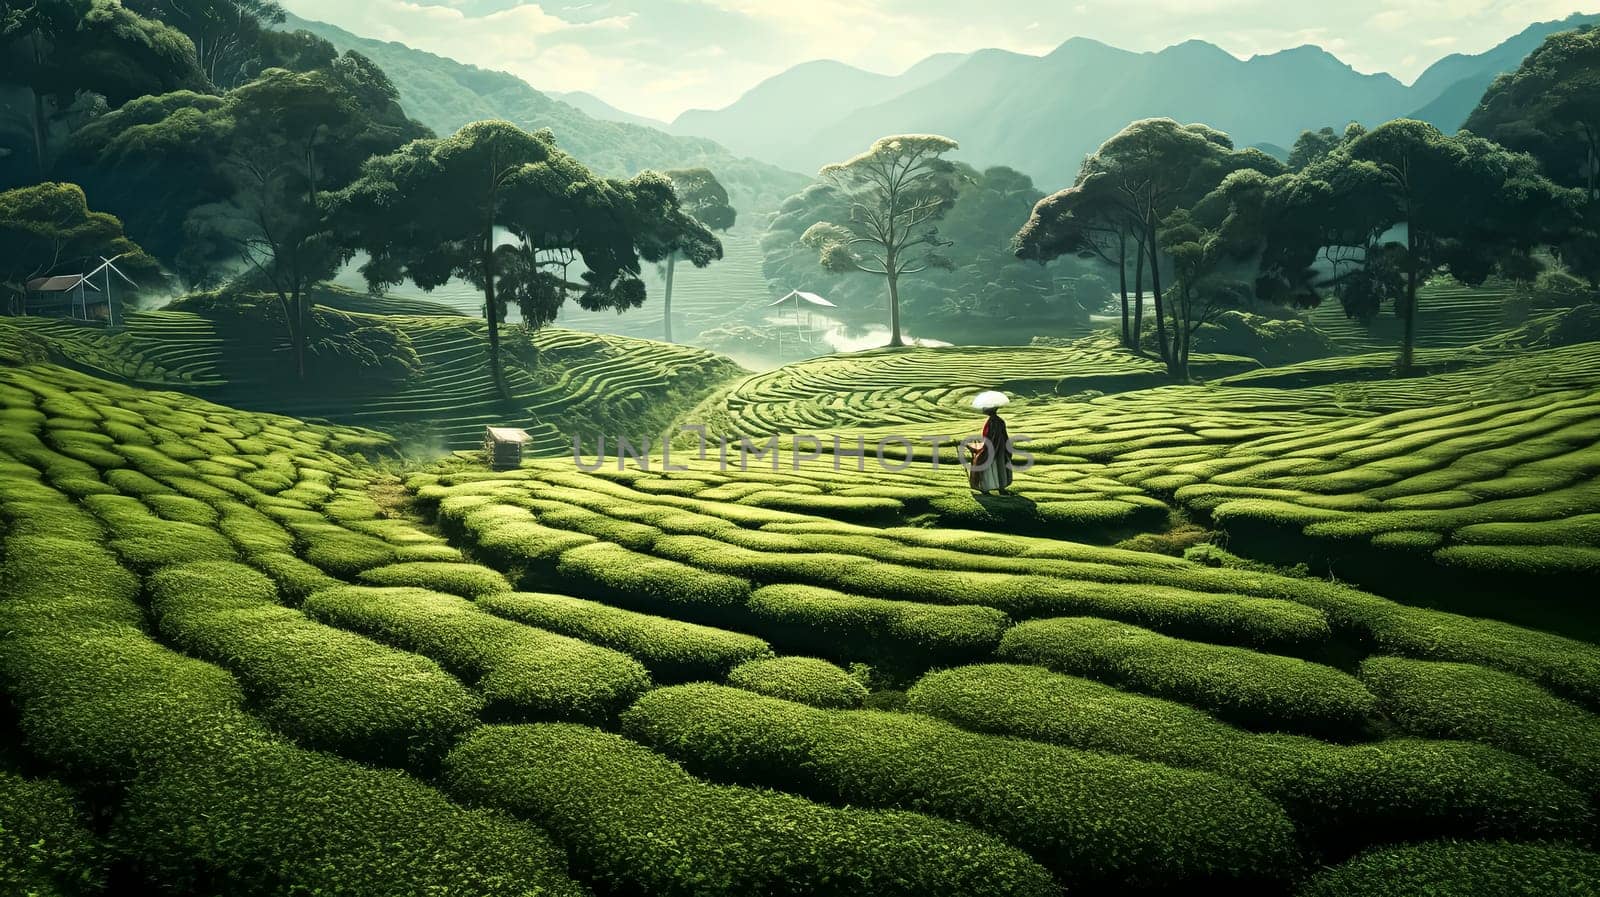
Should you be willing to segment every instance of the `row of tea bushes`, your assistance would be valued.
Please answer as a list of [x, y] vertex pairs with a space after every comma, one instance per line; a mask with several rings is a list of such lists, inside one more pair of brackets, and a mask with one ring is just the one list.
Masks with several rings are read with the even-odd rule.
[[307, 617], [434, 660], [476, 686], [487, 704], [486, 711], [498, 717], [554, 718], [600, 721], [615, 714], [651, 685], [644, 667], [626, 654], [491, 615], [467, 599], [419, 588], [347, 586], [314, 593], [302, 607]]
[[1377, 696], [1382, 712], [1404, 731], [1424, 736], [1474, 740], [1529, 758], [1543, 769], [1592, 795], [1600, 795], [1600, 717], [1555, 696], [1524, 678], [1470, 664], [1420, 661], [1393, 657], [1373, 657], [1362, 663], [1360, 677]]
[[1593, 817], [1585, 795], [1545, 774], [1525, 760], [1476, 743], [1399, 738], [1361, 745], [1337, 745], [1305, 737], [1253, 734], [1230, 727], [1193, 708], [1166, 700], [1125, 692], [1100, 683], [1032, 667], [993, 664], [930, 673], [908, 691], [908, 707], [975, 731], [1122, 755], [1223, 774], [1260, 790], [1287, 809], [1312, 847], [1335, 856], [1372, 843], [1439, 836], [1575, 837], [1586, 831]]
[[[584, 890], [566, 875], [566, 858], [540, 831], [498, 813], [461, 809], [429, 787], [400, 773], [377, 770], [284, 743], [244, 711], [245, 693], [226, 671], [153, 642], [140, 626], [136, 581], [111, 575], [93, 519], [69, 500], [12, 467], [5, 468], [6, 496], [16, 483], [28, 499], [0, 502], [6, 528], [3, 563], [7, 599], [0, 603], [0, 687], [15, 704], [22, 744], [33, 757], [59, 775], [115, 802], [110, 841], [137, 880], [179, 893], [203, 890], [251, 897], [290, 893], [336, 893], [363, 897], [423, 891], [485, 895], [580, 895]], [[78, 550], [31, 553], [29, 543], [11, 534], [51, 529]], [[90, 580], [80, 575], [87, 567], [100, 571]]]
[[966, 732], [937, 719], [901, 713], [821, 710], [724, 686], [697, 683], [650, 691], [623, 715], [624, 732], [706, 775], [789, 790], [838, 803], [925, 811], [987, 830], [1028, 851], [1072, 887], [1154, 889], [1284, 881], [1298, 864], [1293, 827], [1283, 811], [1255, 791], [1223, 777], [1107, 755]]
[[749, 661], [731, 670], [726, 680], [729, 685], [762, 694], [825, 709], [851, 709], [860, 707], [867, 698], [868, 689], [844, 670], [826, 661], [815, 658], [796, 656], [785, 656]]
[[158, 571], [148, 581], [151, 609], [161, 635], [186, 652], [222, 665], [236, 674], [264, 718], [307, 746], [374, 762], [396, 765], [437, 755], [474, 724], [483, 702], [430, 659], [388, 648], [278, 604], [273, 582], [254, 570], [233, 562], [178, 565]]
[[595, 601], [547, 593], [507, 592], [483, 596], [476, 601], [479, 607], [498, 616], [624, 652], [645, 665], [656, 680], [666, 683], [723, 678], [731, 669], [747, 661], [770, 656], [773, 652], [764, 640], [749, 635], [623, 609]]
[[914, 897], [1050, 897], [1060, 892], [1047, 873], [1014, 849], [966, 827], [913, 813], [830, 808], [790, 795], [758, 789], [709, 784], [688, 774], [677, 764], [620, 736], [571, 723], [481, 728], [447, 757], [443, 776], [450, 792], [472, 802], [501, 807], [547, 826], [605, 892], [705, 897], [758, 894], [876, 895]]
[[[442, 522], [461, 521], [457, 535], [476, 551], [498, 531], [524, 532], [533, 553], [510, 565], [541, 585], [565, 576], [586, 594], [639, 609], [754, 631], [783, 641], [785, 648], [834, 657], [867, 641], [847, 639], [853, 625], [873, 627], [872, 641], [929, 666], [983, 659], [992, 626], [1009, 626], [1006, 614], [1055, 610], [1119, 620], [1174, 636], [1317, 659], [1334, 639], [1398, 655], [1478, 663], [1522, 675], [1592, 706], [1600, 706], [1600, 657], [1582, 642], [1499, 622], [1407, 606], [1329, 582], [1248, 570], [1210, 568], [1174, 558], [1012, 535], [904, 527], [870, 528], [800, 514], [746, 519], [750, 508], [643, 489], [649, 483], [677, 483], [654, 475], [589, 475], [540, 463], [517, 471], [443, 473], [416, 485], [438, 505]], [[575, 509], [587, 527], [637, 545], [595, 544], [596, 536], [563, 529]], [[678, 528], [671, 518], [684, 515], [705, 535], [674, 535], [643, 520]], [[973, 601], [999, 612], [992, 623], [972, 616]], [[599, 530], [595, 516], [626, 527]], [[1033, 565], [1052, 575], [1016, 573]], [[789, 580], [760, 588], [762, 577]], [[906, 616], [928, 622], [900, 626]], [[806, 591], [796, 584], [829, 583]], [[697, 481], [703, 473], [674, 474]], [[483, 558], [503, 566], [505, 557]]]
[[998, 658], [1106, 681], [1131, 690], [1181, 701], [1208, 711], [1220, 718], [1252, 729], [1297, 731], [1337, 738], [1360, 737], [1377, 702], [1358, 679], [1331, 667], [1283, 656], [1182, 640], [1113, 621], [1081, 617], [1027, 621], [1007, 631], [997, 653]]
[[1415, 845], [1375, 849], [1315, 876], [1298, 891], [1297, 897], [1416, 897], [1420, 895], [1447, 895], [1451, 897], [1549, 897], [1557, 894], [1584, 897], [1600, 894], [1600, 854], [1565, 844], [1442, 841]]

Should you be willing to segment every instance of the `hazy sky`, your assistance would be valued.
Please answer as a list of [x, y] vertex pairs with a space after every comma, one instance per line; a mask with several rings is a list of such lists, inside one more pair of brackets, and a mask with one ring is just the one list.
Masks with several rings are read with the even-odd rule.
[[544, 91], [587, 90], [626, 111], [668, 120], [686, 108], [724, 106], [764, 78], [802, 61], [830, 57], [874, 71], [896, 73], [932, 53], [997, 47], [1040, 55], [1072, 36], [1085, 36], [1131, 50], [1154, 50], [1195, 37], [1209, 41], [1242, 57], [1315, 42], [1363, 72], [1387, 71], [1409, 83], [1428, 64], [1447, 53], [1483, 51], [1531, 23], [1599, 9], [1600, 4], [1578, 0], [1411, 0], [1407, 2], [1276, 0], [666, 0], [282, 0], [294, 13], [338, 25], [363, 36], [396, 41], [484, 67], [511, 71]]

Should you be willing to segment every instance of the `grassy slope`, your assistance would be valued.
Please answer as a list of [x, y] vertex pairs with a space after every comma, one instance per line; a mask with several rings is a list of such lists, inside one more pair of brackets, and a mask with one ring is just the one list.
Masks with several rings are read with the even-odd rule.
[[[62, 358], [87, 371], [145, 385], [187, 390], [234, 405], [377, 427], [401, 433], [434, 450], [469, 448], [480, 444], [485, 424], [523, 425], [537, 438], [536, 450], [551, 454], [570, 449], [572, 435], [617, 431], [643, 423], [645, 431], [665, 426], [679, 411], [738, 370], [729, 361], [702, 350], [550, 328], [534, 336], [540, 363], [509, 374], [514, 399], [507, 404], [495, 397], [484, 357], [484, 322], [450, 315], [387, 315], [381, 320], [406, 335], [422, 362], [421, 376], [406, 384], [363, 387], [359, 382], [318, 384], [313, 391], [285, 389], [286, 347], [281, 338], [234, 333], [206, 316], [183, 312], [156, 311], [129, 314], [120, 332], [46, 319], [20, 318], [5, 324], [46, 339]], [[352, 310], [377, 306], [342, 295], [337, 304]], [[427, 305], [404, 305], [430, 311]]]
[[[38, 774], [93, 785], [91, 811], [118, 810], [117, 845], [140, 860], [133, 869], [183, 892], [267, 893], [249, 870], [270, 866], [284, 886], [377, 895], [418, 885], [496, 895], [539, 881], [552, 893], [572, 893], [568, 874], [652, 893], [703, 892], [708, 868], [736, 894], [759, 889], [774, 867], [884, 875], [921, 894], [1047, 893], [1050, 881], [1084, 890], [1135, 884], [1172, 893], [1231, 882], [1282, 894], [1314, 867], [1405, 839], [1468, 838], [1480, 863], [1518, 858], [1495, 840], [1583, 840], [1591, 831], [1587, 743], [1600, 705], [1600, 650], [1552, 635], [1387, 601], [1345, 586], [1034, 536], [919, 525], [929, 500], [876, 475], [721, 472], [704, 463], [682, 473], [580, 472], [556, 460], [497, 475], [458, 461], [406, 481], [440, 529], [397, 515], [395, 481], [349, 453], [385, 451], [386, 436], [219, 407], [178, 393], [144, 392], [45, 364], [0, 368], [0, 581], [0, 686], [14, 703]], [[876, 665], [869, 710], [819, 709], [757, 692], [792, 694], [732, 668], [767, 651]], [[644, 675], [684, 676], [685, 664], [729, 685], [677, 685], [639, 697]], [[98, 869], [91, 844], [43, 857], [71, 875]], [[1548, 875], [1580, 875], [1593, 860], [1577, 850], [1546, 858]], [[1099, 453], [1110, 471], [1147, 459], [1148, 450], [1124, 446]], [[933, 667], [952, 667], [912, 691], [916, 714], [902, 714], [897, 691]], [[1118, 498], [1116, 481], [1101, 477], [1082, 500], [1087, 507]], [[624, 738], [584, 727], [621, 709]], [[70, 804], [36, 803], [61, 826], [76, 825]], [[465, 812], [434, 789], [505, 810]], [[45, 788], [0, 778], [7, 801]], [[22, 363], [25, 340], [8, 330], [7, 358]], [[512, 588], [563, 592], [578, 600], [511, 594]], [[952, 850], [982, 860], [951, 867]]]

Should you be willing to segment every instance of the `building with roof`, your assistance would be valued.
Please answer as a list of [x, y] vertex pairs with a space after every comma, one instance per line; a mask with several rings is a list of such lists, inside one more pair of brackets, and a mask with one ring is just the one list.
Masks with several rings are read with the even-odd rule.
[[111, 311], [108, 295], [83, 274], [72, 274], [37, 278], [26, 283], [23, 298], [22, 315], [69, 318], [88, 321], [110, 321]]

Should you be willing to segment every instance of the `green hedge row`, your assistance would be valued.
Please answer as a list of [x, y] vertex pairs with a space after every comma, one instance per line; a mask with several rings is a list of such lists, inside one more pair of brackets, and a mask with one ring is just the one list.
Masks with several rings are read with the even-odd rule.
[[1032, 667], [993, 664], [930, 673], [908, 691], [908, 707], [975, 731], [1012, 736], [1220, 773], [1259, 789], [1285, 807], [1312, 845], [1333, 856], [1381, 841], [1450, 836], [1560, 837], [1583, 831], [1591, 816], [1585, 796], [1535, 768], [1529, 761], [1477, 744], [1403, 738], [1346, 747], [1299, 736], [1250, 734], [1222, 723], [1187, 705], [1125, 692], [1103, 684]]
[[1219, 776], [1049, 745], [970, 733], [930, 717], [875, 711], [824, 711], [723, 686], [697, 683], [649, 692], [623, 715], [624, 731], [709, 776], [800, 791], [827, 800], [869, 806], [914, 809], [969, 823], [1003, 837], [1034, 855], [1070, 887], [1152, 889], [1283, 881], [1297, 863], [1293, 825], [1277, 806], [1251, 789]]
[[1292, 599], [1324, 612], [1335, 627], [1374, 644], [1379, 652], [1422, 659], [1477, 663], [1523, 676], [1594, 709], [1600, 709], [1600, 652], [1584, 642], [1491, 619], [1470, 617], [1443, 611], [1405, 605], [1342, 586], [1310, 579], [1293, 579]]
[[556, 578], [566, 588], [613, 600], [639, 610], [716, 621], [741, 612], [751, 592], [750, 584], [745, 580], [638, 553], [614, 544], [601, 542], [570, 549], [562, 554], [556, 568]]
[[1509, 897], [1593, 897], [1600, 894], [1600, 854], [1569, 845], [1442, 841], [1415, 845], [1375, 849], [1312, 877], [1298, 892], [1298, 897]]
[[254, 569], [231, 563], [199, 563], [162, 569], [148, 579], [147, 588], [160, 633], [186, 652], [222, 664], [236, 674], [260, 706], [261, 715], [308, 746], [379, 763], [397, 764], [434, 756], [475, 723], [481, 701], [431, 660], [376, 644], [368, 639], [317, 623], [300, 612], [276, 604], [273, 583]]
[[1102, 680], [1136, 691], [1193, 704], [1231, 722], [1253, 729], [1298, 731], [1337, 737], [1359, 736], [1377, 702], [1358, 680], [1334, 668], [1296, 658], [1178, 639], [1114, 621], [1079, 617], [1029, 621], [1008, 630], [997, 653], [1001, 659]]
[[[20, 734], [31, 753], [65, 776], [126, 787], [112, 839], [154, 890], [262, 897], [292, 893], [385, 897], [402, 892], [524, 897], [530, 893], [577, 896], [585, 892], [567, 877], [565, 857], [538, 830], [495, 813], [462, 810], [414, 779], [289, 746], [270, 736], [242, 708], [244, 697], [232, 676], [208, 663], [175, 653], [121, 620], [138, 607], [83, 601], [84, 612], [51, 620], [41, 611], [12, 618], [46, 623], [30, 628], [0, 627], [0, 685], [16, 704]], [[59, 598], [18, 596], [0, 606], [56, 603]], [[16, 546], [5, 544], [8, 563]]]
[[56, 781], [26, 778], [0, 768], [0, 893], [44, 897], [75, 897], [101, 892], [106, 881], [108, 856], [89, 829], [69, 789]]
[[193, 524], [164, 520], [154, 514], [138, 499], [117, 495], [95, 495], [85, 499], [84, 504], [94, 512], [106, 526], [112, 548], [126, 564], [142, 572], [148, 572], [163, 566], [193, 562], [234, 560], [236, 554], [230, 541], [214, 529]]
[[852, 709], [860, 707], [867, 697], [867, 688], [844, 670], [826, 661], [810, 657], [784, 656], [749, 661], [731, 670], [727, 678], [728, 685], [762, 694], [825, 709]]
[[224, 893], [237, 895], [334, 894], [371, 897], [411, 893], [494, 895], [583, 895], [587, 891], [567, 876], [565, 854], [539, 830], [492, 811], [462, 809], [422, 783], [398, 771], [373, 769], [271, 740], [229, 732], [208, 740], [213, 759], [169, 766], [132, 787], [112, 835], [118, 846], [135, 858], [135, 869], [146, 879], [179, 893]]
[[624, 653], [497, 617], [464, 598], [416, 588], [349, 586], [314, 593], [302, 607], [308, 617], [434, 659], [454, 673], [475, 683], [487, 702], [489, 711], [498, 716], [604, 720], [622, 709], [651, 684], [644, 667]]
[[1391, 657], [1375, 657], [1363, 662], [1359, 675], [1378, 698], [1381, 711], [1404, 731], [1428, 736], [1479, 741], [1527, 757], [1552, 774], [1596, 796], [1600, 796], [1600, 717], [1552, 695], [1538, 685], [1514, 675], [1470, 664], [1422, 661]]
[[908, 813], [829, 808], [783, 793], [704, 783], [671, 761], [617, 735], [569, 724], [480, 728], [446, 759], [444, 777], [450, 792], [467, 800], [502, 807], [546, 825], [605, 893], [698, 897], [780, 894], [940, 897], [944, 895], [1051, 897], [1059, 892], [1046, 872], [1015, 850], [963, 826]]
[[387, 565], [362, 571], [357, 577], [360, 582], [377, 586], [404, 586], [422, 588], [472, 598], [499, 592], [510, 591], [511, 587], [502, 575], [486, 567], [465, 562], [424, 562], [414, 561]]
[[507, 592], [487, 595], [476, 600], [479, 607], [498, 616], [624, 652], [641, 661], [657, 681], [671, 683], [724, 677], [731, 668], [746, 661], [772, 655], [771, 647], [762, 639], [749, 635], [618, 608], [598, 602], [561, 595], [523, 592]]
[[994, 651], [1011, 622], [1002, 611], [979, 605], [939, 605], [863, 597], [805, 585], [774, 585], [755, 590], [747, 606], [757, 621], [785, 634], [787, 640], [818, 653], [841, 658], [845, 654], [862, 657], [883, 656], [928, 665], [955, 665], [987, 657]]

